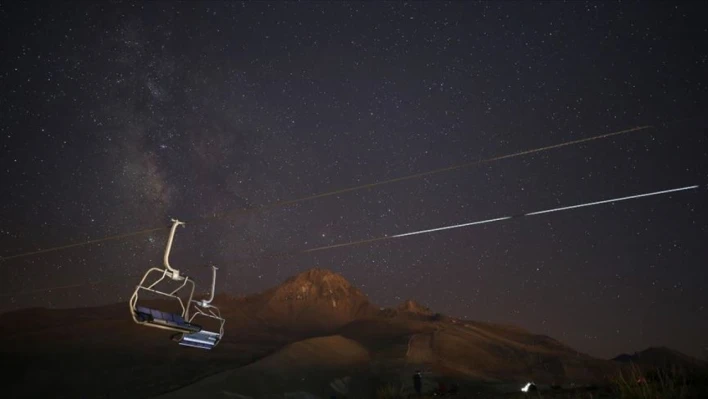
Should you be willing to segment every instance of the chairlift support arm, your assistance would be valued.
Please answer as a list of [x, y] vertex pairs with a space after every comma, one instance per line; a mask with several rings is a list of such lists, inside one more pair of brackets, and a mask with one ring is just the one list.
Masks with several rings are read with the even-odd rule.
[[210, 305], [214, 298], [215, 294], [216, 270], [217, 272], [218, 268], [218, 267], [212, 265], [212, 283], [210, 295], [208, 300], [205, 300], [199, 301], [199, 305], [206, 308], [213, 307]]
[[180, 221], [176, 219], [171, 219], [173, 223], [170, 232], [166, 246], [163, 261], [166, 270], [172, 273], [172, 279], [176, 280], [180, 280], [179, 270], [172, 268], [169, 262], [169, 257], [175, 234], [176, 230], [179, 225], [185, 225], [185, 223]]

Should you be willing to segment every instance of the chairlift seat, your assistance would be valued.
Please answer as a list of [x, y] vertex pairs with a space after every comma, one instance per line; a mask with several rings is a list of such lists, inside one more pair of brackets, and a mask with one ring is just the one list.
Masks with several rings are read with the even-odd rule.
[[220, 335], [221, 334], [204, 330], [188, 334], [183, 334], [179, 342], [180, 345], [185, 346], [204, 349], [210, 350], [216, 346], [220, 339]]
[[137, 306], [135, 311], [137, 319], [141, 322], [149, 323], [150, 324], [163, 325], [171, 328], [178, 329], [187, 333], [198, 333], [202, 330], [201, 326], [187, 322], [181, 315], [172, 313], [164, 312], [158, 310], [140, 306]]
[[189, 342], [180, 342], [179, 344], [182, 346], [195, 348], [200, 349], [210, 350], [214, 348], [214, 346], [210, 344], [207, 344], [195, 342], [191, 342], [187, 341]]

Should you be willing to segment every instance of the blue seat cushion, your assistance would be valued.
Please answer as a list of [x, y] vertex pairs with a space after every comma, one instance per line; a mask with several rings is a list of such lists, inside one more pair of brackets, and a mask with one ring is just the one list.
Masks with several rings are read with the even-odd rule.
[[140, 306], [136, 307], [136, 316], [139, 321], [154, 324], [159, 324], [190, 332], [197, 332], [201, 331], [201, 326], [187, 322], [181, 315], [167, 312], [163, 312], [158, 310]]

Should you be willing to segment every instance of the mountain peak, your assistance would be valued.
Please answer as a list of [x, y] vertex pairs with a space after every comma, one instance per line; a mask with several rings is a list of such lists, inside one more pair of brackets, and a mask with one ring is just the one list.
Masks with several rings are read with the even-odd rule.
[[364, 297], [362, 293], [354, 287], [341, 275], [330, 270], [321, 268], [312, 268], [296, 275], [288, 279], [275, 289], [277, 292], [298, 297], [302, 297], [314, 295], [325, 297], [333, 296], [338, 297], [347, 297], [351, 296]]
[[283, 320], [293, 329], [298, 329], [330, 331], [352, 321], [357, 317], [375, 313], [374, 308], [363, 293], [353, 286], [341, 275], [330, 270], [319, 268], [312, 268], [290, 278], [279, 285], [265, 292], [263, 297], [267, 306], [263, 311], [276, 319]]
[[330, 270], [321, 268], [312, 268], [293, 276], [271, 290], [271, 300], [278, 302], [296, 302], [313, 304], [316, 302], [323, 302], [334, 308], [340, 308], [346, 304], [345, 308], [361, 303], [368, 303], [367, 297], [359, 290], [350, 284], [343, 276]]
[[350, 286], [349, 282], [345, 278], [339, 274], [332, 271], [328, 269], [322, 268], [312, 268], [295, 275], [289, 280], [304, 281], [309, 281], [314, 283], [329, 282], [337, 282], [344, 285]]

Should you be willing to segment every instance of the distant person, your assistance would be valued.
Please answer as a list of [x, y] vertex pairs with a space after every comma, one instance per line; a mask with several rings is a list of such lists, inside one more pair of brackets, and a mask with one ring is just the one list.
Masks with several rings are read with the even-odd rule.
[[420, 370], [416, 370], [414, 375], [413, 376], [413, 381], [414, 389], [417, 395], [419, 396], [421, 395], [422, 387], [422, 378]]

